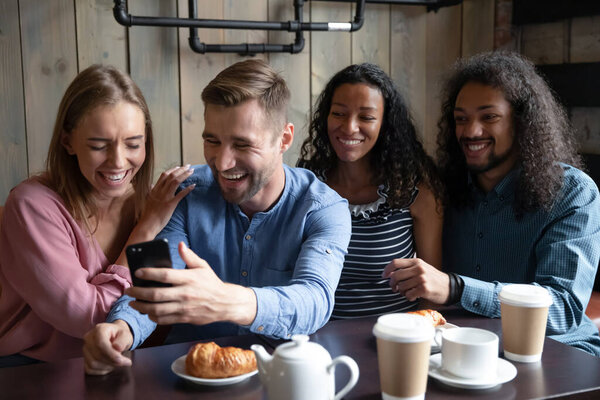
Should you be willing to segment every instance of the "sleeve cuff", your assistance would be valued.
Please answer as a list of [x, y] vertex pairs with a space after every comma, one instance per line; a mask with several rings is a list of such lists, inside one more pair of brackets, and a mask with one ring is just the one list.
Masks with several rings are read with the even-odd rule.
[[124, 320], [129, 326], [133, 336], [133, 343], [130, 349], [131, 351], [143, 343], [149, 335], [153, 332], [156, 327], [156, 323], [149, 319], [147, 315], [140, 313], [129, 306], [129, 302], [135, 300], [134, 298], [124, 295], [116, 301], [107, 317], [107, 322], [113, 322], [117, 320]]
[[264, 288], [251, 288], [255, 293], [257, 301], [257, 310], [255, 319], [249, 327], [251, 332], [264, 335], [280, 338], [287, 338], [292, 335], [285, 328], [286, 324], [281, 321], [279, 317], [279, 311], [280, 311], [278, 295], [272, 289]]
[[502, 285], [497, 282], [486, 282], [461, 275], [457, 275], [464, 281], [464, 287], [460, 302], [463, 308], [474, 313], [492, 318], [500, 317], [500, 306], [497, 297]]

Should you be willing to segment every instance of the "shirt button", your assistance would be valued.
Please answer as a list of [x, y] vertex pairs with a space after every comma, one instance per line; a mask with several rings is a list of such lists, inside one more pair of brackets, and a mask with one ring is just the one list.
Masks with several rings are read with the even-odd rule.
[[477, 236], [479, 237], [477, 238], [481, 238], [479, 239], [483, 238], [483, 233], [481, 232], [479, 232]]
[[262, 332], [264, 330], [264, 326], [260, 325], [262, 326], [260, 326], [256, 329], [260, 332]]
[[477, 263], [476, 270], [476, 271], [480, 271], [481, 270], [481, 266], [478, 264]]
[[327, 249], [324, 251], [328, 254], [331, 254], [333, 252], [329, 249]]
[[473, 304], [474, 307], [479, 307], [480, 303], [477, 301], [476, 300]]
[[504, 201], [504, 196], [502, 195], [500, 195], [499, 198], [500, 201]]
[[488, 201], [486, 199], [484, 202], [483, 200], [483, 205], [486, 206], [488, 205]]
[[245, 270], [242, 270], [241, 274], [244, 278], [245, 277], [248, 275], [248, 272]]
[[245, 236], [246, 241], [247, 240], [250, 240], [252, 236], [248, 234], [248, 235]]

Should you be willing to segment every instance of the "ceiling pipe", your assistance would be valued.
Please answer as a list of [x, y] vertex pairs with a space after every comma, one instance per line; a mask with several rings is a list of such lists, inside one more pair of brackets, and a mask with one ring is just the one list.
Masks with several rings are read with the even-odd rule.
[[[189, 44], [192, 50], [199, 53], [238, 53], [242, 55], [253, 55], [257, 53], [285, 52], [294, 54], [301, 52], [305, 43], [303, 31], [340, 31], [353, 32], [359, 30], [363, 25], [366, 0], [318, 0], [323, 1], [351, 2], [356, 3], [354, 19], [349, 22], [303, 22], [303, 6], [306, 0], [293, 0], [294, 12], [295, 19], [291, 21], [260, 21], [197, 19], [197, 0], [189, 0], [189, 18], [134, 16], [128, 13], [127, 0], [114, 0], [113, 13], [116, 21], [120, 24], [128, 27], [135, 26], [153, 26], [190, 28]], [[227, 29], [268, 30], [295, 32], [295, 41], [290, 44], [275, 44], [265, 43], [253, 44], [249, 43], [235, 44], [207, 44], [200, 41], [197, 30], [199, 28]], [[428, 10], [461, 3], [463, 0], [367, 0], [373, 3], [428, 5]]]

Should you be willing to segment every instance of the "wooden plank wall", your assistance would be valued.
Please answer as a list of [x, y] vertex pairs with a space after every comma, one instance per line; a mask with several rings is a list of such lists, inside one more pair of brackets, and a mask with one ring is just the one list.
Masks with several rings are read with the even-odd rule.
[[[181, 163], [202, 163], [203, 106], [200, 97], [201, 89], [223, 68], [244, 58], [234, 54], [196, 54], [188, 46], [188, 29], [145, 27], [126, 28], [117, 24], [112, 15], [113, 1], [106, 0], [1, 0], [0, 5], [0, 147], [0, 204], [4, 203], [9, 190], [26, 176], [42, 171], [59, 101], [67, 86], [79, 71], [94, 63], [107, 63], [129, 72], [145, 94], [152, 114], [156, 139], [157, 173], [169, 166]], [[439, 107], [439, 81], [443, 73], [458, 57], [493, 48], [494, 0], [465, 0], [459, 5], [428, 13], [424, 6], [367, 4], [364, 27], [353, 34], [338, 32], [305, 32], [306, 46], [300, 54], [264, 54], [256, 56], [270, 62], [287, 80], [292, 92], [289, 117], [296, 127], [294, 146], [285, 156], [285, 162], [293, 165], [298, 157], [300, 145], [305, 137], [312, 104], [329, 78], [340, 69], [352, 63], [377, 62], [398, 84], [410, 105], [417, 126], [429, 152], [433, 151]], [[199, 18], [262, 20], [290, 20], [293, 15], [293, 0], [199, 0]], [[275, 32], [201, 29], [200, 40], [209, 43], [273, 42], [292, 43], [295, 35], [287, 32]], [[353, 19], [354, 5], [349, 3], [310, 1], [304, 5], [304, 21], [329, 22], [347, 22]], [[129, 11], [134, 15], [188, 17], [187, 0], [129, 0]]]
[[[539, 65], [552, 64], [600, 62], [600, 16], [591, 16], [566, 19], [550, 23], [528, 24], [521, 27], [520, 38], [521, 52]], [[574, 107], [568, 110], [578, 139], [580, 153], [600, 154], [600, 107]]]

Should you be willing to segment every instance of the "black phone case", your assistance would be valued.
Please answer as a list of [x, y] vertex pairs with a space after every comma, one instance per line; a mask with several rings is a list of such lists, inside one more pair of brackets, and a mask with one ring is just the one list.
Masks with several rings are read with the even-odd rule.
[[172, 268], [172, 264], [170, 256], [168, 241], [165, 239], [158, 239], [153, 241], [138, 243], [126, 247], [126, 254], [134, 286], [147, 287], [169, 287], [172, 285], [159, 282], [140, 279], [135, 277], [135, 271], [140, 268], [149, 267], [159, 267]]

